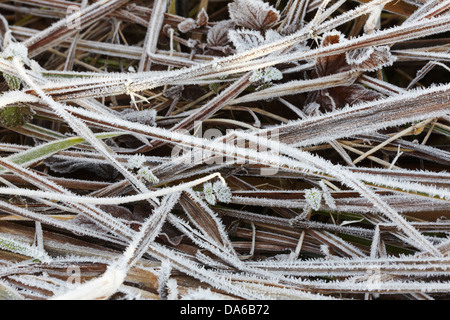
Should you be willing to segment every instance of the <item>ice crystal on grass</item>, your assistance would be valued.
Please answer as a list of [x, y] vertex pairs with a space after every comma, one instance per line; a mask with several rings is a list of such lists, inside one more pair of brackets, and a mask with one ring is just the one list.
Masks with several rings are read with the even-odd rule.
[[44, 251], [39, 250], [39, 249], [28, 244], [2, 235], [0, 238], [0, 248], [4, 250], [10, 251], [16, 253], [44, 262], [47, 262], [51, 260], [51, 257]]
[[167, 299], [168, 294], [167, 291], [168, 282], [172, 271], [172, 267], [169, 261], [165, 260], [161, 263], [161, 267], [159, 271], [158, 278], [158, 290], [160, 295], [162, 299]]
[[135, 154], [128, 159], [128, 167], [132, 169], [137, 169], [141, 168], [146, 161], [146, 157], [144, 155], [140, 154]]
[[122, 112], [122, 117], [127, 120], [144, 124], [150, 125], [154, 125], [156, 124], [156, 120], [157, 112], [153, 109], [144, 109], [146, 110], [138, 111], [133, 111], [127, 110], [126, 112]]
[[324, 180], [320, 180], [319, 183], [320, 186], [322, 190], [323, 197], [325, 202], [330, 208], [334, 210], [337, 209], [335, 201], [332, 196], [330, 190], [323, 181]]

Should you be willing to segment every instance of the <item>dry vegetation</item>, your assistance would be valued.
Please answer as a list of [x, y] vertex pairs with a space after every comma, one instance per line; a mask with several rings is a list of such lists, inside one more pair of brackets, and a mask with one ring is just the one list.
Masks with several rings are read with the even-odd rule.
[[449, 60], [450, 0], [415, 0], [332, 1], [322, 0], [139, 0], [66, 1], [18, 0], [0, 2], [0, 298], [10, 299], [446, 299], [450, 290], [450, 173], [446, 173], [449, 164], [450, 106]]

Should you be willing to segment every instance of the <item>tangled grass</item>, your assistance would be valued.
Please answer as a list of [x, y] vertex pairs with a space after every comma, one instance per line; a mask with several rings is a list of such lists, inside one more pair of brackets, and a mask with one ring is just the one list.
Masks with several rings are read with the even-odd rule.
[[0, 2], [0, 127], [0, 299], [447, 299], [450, 288], [449, 162], [450, 104], [449, 61], [450, 1], [400, 0], [345, 1], [313, 0], [185, 0], [130, 0], [66, 1], [17, 0]]

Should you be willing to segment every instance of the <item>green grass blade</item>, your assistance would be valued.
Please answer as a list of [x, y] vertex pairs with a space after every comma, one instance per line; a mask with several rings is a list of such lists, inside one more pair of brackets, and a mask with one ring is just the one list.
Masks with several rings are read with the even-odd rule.
[[[22, 152], [17, 153], [7, 157], [8, 160], [13, 162], [24, 166], [28, 166], [35, 162], [49, 157], [54, 154], [58, 152], [69, 148], [86, 141], [82, 138], [77, 136], [55, 141], [50, 142], [34, 147]], [[100, 133], [95, 135], [99, 139], [106, 139], [116, 137], [126, 133], [120, 132], [110, 132], [106, 133]], [[0, 168], [0, 172], [4, 171], [4, 168]]]

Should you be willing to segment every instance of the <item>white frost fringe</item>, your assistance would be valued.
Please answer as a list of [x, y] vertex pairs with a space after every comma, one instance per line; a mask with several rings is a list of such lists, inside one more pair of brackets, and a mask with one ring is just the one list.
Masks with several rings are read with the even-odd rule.
[[50, 300], [94, 300], [107, 299], [116, 292], [122, 284], [126, 276], [126, 272], [124, 269], [110, 266], [102, 276], [93, 280], [89, 281], [78, 286], [74, 289], [55, 297], [50, 298]]

